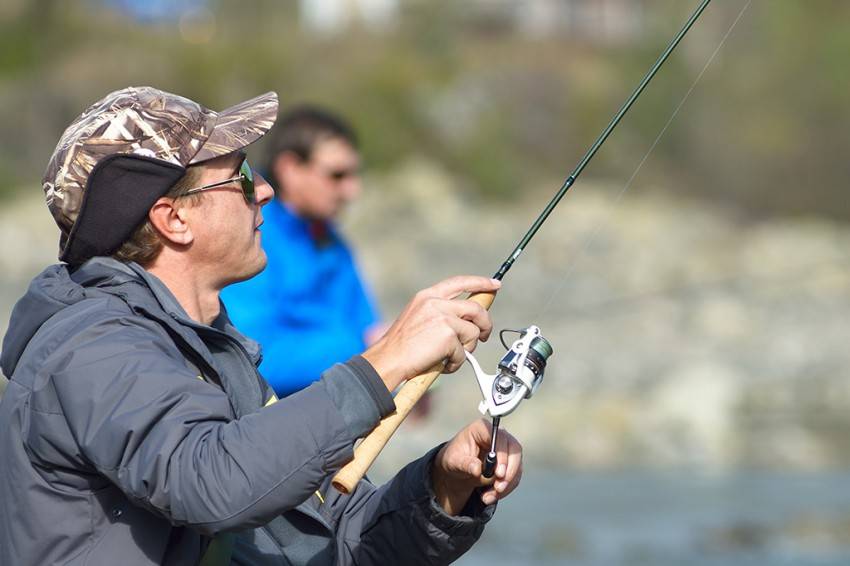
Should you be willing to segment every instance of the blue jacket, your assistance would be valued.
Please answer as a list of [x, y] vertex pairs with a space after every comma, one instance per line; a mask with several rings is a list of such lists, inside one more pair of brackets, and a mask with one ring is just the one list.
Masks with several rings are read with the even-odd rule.
[[250, 280], [228, 287], [222, 294], [222, 298], [235, 325], [244, 333], [262, 344], [264, 355], [259, 369], [278, 395], [284, 396], [299, 390], [319, 379], [324, 370], [365, 350], [364, 333], [379, 317], [355, 267], [351, 251], [332, 225], [324, 225], [325, 233], [317, 238], [309, 221], [299, 218], [276, 199], [263, 208], [262, 245], [268, 257], [268, 265], [264, 271]]

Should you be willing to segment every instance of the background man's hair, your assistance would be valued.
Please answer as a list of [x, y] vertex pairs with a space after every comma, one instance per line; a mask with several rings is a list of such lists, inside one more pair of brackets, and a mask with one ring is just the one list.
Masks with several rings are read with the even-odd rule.
[[351, 125], [342, 117], [320, 107], [309, 105], [302, 105], [293, 108], [281, 116], [270, 133], [269, 151], [267, 155], [266, 171], [271, 172], [273, 163], [277, 155], [283, 152], [291, 152], [299, 157], [303, 161], [308, 161], [312, 156], [312, 152], [318, 142], [331, 138], [340, 138], [348, 142], [352, 147], [357, 148], [358, 144], [358, 139]]
[[[123, 262], [135, 262], [146, 268], [158, 256], [163, 247], [162, 239], [146, 215], [144, 220], [134, 231], [128, 240], [124, 242], [118, 250], [112, 254], [113, 258]], [[199, 165], [187, 167], [186, 172], [164, 196], [173, 199], [185, 198], [194, 199], [193, 203], [200, 198], [201, 194], [185, 195], [186, 191], [196, 187], [200, 184], [203, 169]]]

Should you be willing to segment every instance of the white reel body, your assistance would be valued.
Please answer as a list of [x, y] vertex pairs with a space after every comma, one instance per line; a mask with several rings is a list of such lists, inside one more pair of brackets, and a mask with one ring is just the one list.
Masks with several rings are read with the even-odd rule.
[[532, 325], [518, 332], [521, 336], [510, 347], [498, 364], [498, 372], [494, 374], [485, 373], [472, 353], [466, 352], [467, 359], [473, 367], [483, 398], [479, 406], [479, 411], [492, 417], [500, 417], [512, 413], [523, 399], [530, 398], [536, 391], [542, 381], [547, 359], [552, 353], [551, 345], [542, 336], [540, 330], [537, 326]]

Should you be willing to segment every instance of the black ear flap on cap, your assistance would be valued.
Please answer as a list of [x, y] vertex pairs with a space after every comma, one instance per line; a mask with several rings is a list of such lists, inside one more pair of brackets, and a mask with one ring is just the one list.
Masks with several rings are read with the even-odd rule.
[[139, 224], [143, 221], [156, 200], [166, 194], [187, 171], [184, 167], [160, 159], [130, 154], [112, 154], [99, 161], [89, 175], [78, 216], [70, 232], [59, 259], [73, 265], [79, 264], [95, 256], [109, 255], [115, 251], [128, 239]]

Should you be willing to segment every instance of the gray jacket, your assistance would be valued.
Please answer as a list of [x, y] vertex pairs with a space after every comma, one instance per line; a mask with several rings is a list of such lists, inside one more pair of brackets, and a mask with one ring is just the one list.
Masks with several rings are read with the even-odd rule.
[[165, 286], [137, 265], [96, 257], [71, 274], [65, 265], [52, 266], [39, 275], [16, 306], [4, 341], [0, 365], [10, 380], [0, 406], [0, 564], [31, 565], [186, 565], [199, 563], [214, 538], [219, 557], [237, 564], [301, 564], [315, 566], [338, 564], [446, 564], [457, 558], [477, 540], [494, 509], [478, 505], [474, 496], [460, 517], [448, 517], [434, 501], [429, 474], [434, 451], [407, 466], [385, 485], [377, 488], [365, 481], [348, 497], [330, 487], [330, 476], [352, 457], [354, 441], [372, 429], [383, 415], [393, 410], [392, 401], [374, 370], [359, 356], [326, 372], [321, 381], [279, 402], [256, 370], [260, 347], [234, 330], [224, 311], [211, 327], [191, 321]]

